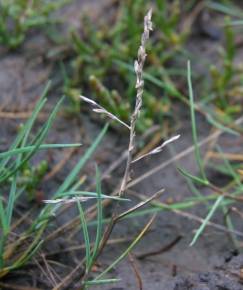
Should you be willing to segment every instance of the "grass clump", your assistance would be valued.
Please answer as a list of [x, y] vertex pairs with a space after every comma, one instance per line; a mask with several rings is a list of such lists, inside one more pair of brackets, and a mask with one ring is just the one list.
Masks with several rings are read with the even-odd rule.
[[[56, 106], [46, 122], [33, 137], [31, 132], [37, 117], [39, 113], [43, 108], [47, 100], [45, 96], [48, 90], [46, 89], [42, 97], [37, 104], [30, 119], [21, 128], [17, 136], [7, 152], [1, 152], [0, 161], [0, 182], [2, 190], [1, 189], [0, 204], [1, 228], [0, 245], [0, 277], [5, 276], [9, 272], [25, 264], [35, 252], [39, 246], [41, 242], [40, 236], [37, 235], [34, 242], [21, 251], [20, 254], [16, 253], [17, 248], [23, 246], [21, 243], [26, 239], [31, 236], [32, 232], [25, 233], [21, 233], [16, 240], [11, 238], [12, 234], [12, 229], [15, 219], [15, 209], [18, 202], [25, 193], [27, 191], [36, 189], [36, 186], [46, 170], [46, 165], [42, 162], [39, 164], [34, 172], [39, 174], [32, 176], [31, 175], [32, 181], [24, 181], [23, 178], [26, 178], [26, 169], [31, 158], [40, 150], [44, 150], [54, 148], [62, 148], [76, 146], [80, 146], [80, 144], [45, 144], [43, 143], [53, 122], [59, 108], [62, 102], [62, 98]], [[3, 192], [8, 192], [8, 194], [3, 194]]]
[[[25, 212], [18, 222], [16, 212], [19, 202], [23, 201], [30, 190], [33, 194], [37, 189], [37, 186], [46, 172], [46, 164], [44, 160], [38, 165], [33, 173], [38, 173], [39, 175], [34, 177], [30, 173], [30, 161], [33, 156], [41, 150], [60, 148], [77, 147], [81, 144], [45, 144], [43, 143], [52, 124], [63, 101], [62, 97], [53, 110], [48, 119], [34, 136], [32, 130], [39, 113], [43, 108], [47, 100], [45, 96], [48, 90], [46, 89], [42, 97], [38, 102], [30, 118], [21, 129], [8, 151], [0, 152], [0, 182], [2, 189], [0, 201], [0, 279], [6, 276], [11, 272], [19, 268], [23, 268], [33, 257], [37, 258], [41, 246], [45, 243], [46, 235], [46, 230], [50, 225], [50, 221], [57, 212], [59, 208], [65, 204], [76, 203], [78, 207], [81, 227], [84, 235], [86, 256], [85, 262], [86, 266], [86, 270], [85, 274], [88, 275], [95, 260], [98, 254], [101, 240], [103, 235], [103, 207], [102, 202], [104, 199], [109, 200], [121, 201], [126, 200], [118, 197], [105, 195], [101, 192], [100, 174], [97, 168], [96, 181], [97, 181], [96, 192], [84, 191], [80, 189], [81, 184], [78, 175], [97, 147], [107, 130], [108, 126], [106, 125], [82, 157], [60, 185], [54, 192], [51, 199], [43, 200], [39, 200], [44, 205], [35, 210], [35, 215], [31, 215], [30, 223], [25, 224], [25, 220], [30, 214], [32, 210]], [[88, 220], [85, 215], [85, 210], [82, 204], [83, 202], [97, 198], [97, 230], [95, 242], [93, 248], [91, 245], [88, 228]], [[95, 282], [105, 283], [117, 281], [117, 279], [108, 279]], [[34, 178], [32, 182], [25, 180], [26, 176]], [[13, 234], [18, 231], [18, 235]], [[91, 281], [86, 284], [92, 284]]]

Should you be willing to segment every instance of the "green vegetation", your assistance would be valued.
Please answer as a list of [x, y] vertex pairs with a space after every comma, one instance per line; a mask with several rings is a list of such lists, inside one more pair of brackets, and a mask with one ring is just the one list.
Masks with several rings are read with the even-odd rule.
[[[114, 23], [106, 22], [103, 18], [98, 24], [94, 24], [88, 17], [84, 17], [82, 21], [82, 26], [84, 30], [81, 38], [77, 32], [72, 32], [72, 38], [77, 57], [73, 61], [74, 70], [69, 85], [66, 89], [67, 94], [75, 104], [76, 97], [80, 92], [80, 87], [85, 92], [89, 91], [101, 105], [121, 119], [126, 122], [128, 121], [134, 104], [134, 99], [136, 92], [134, 85], [135, 80], [133, 64], [136, 54], [137, 47], [141, 37], [143, 17], [150, 5], [147, 1], [139, 0], [133, 1], [128, 0], [119, 2], [115, 18]], [[144, 108], [141, 114], [141, 118], [137, 125], [140, 133], [151, 127], [154, 122], [161, 123], [164, 118], [171, 118], [171, 97], [175, 97], [177, 93], [173, 83], [169, 80], [174, 76], [183, 75], [183, 71], [176, 71], [170, 67], [173, 62], [183, 54], [183, 47], [188, 31], [180, 31], [180, 12], [179, 1], [165, 1], [157, 0], [153, 12], [153, 20], [155, 31], [152, 37], [152, 41], [148, 48], [148, 59], [146, 65], [146, 84], [144, 94]]]
[[[73, 46], [71, 53], [73, 59], [68, 63], [62, 62], [61, 68], [64, 79], [63, 89], [69, 100], [70, 107], [64, 107], [71, 113], [79, 114], [82, 107], [81, 99], [93, 107], [93, 111], [117, 121], [106, 124], [70, 172], [46, 200], [41, 200], [41, 205], [35, 206], [37, 192], [49, 170], [47, 161], [33, 162], [33, 158], [41, 150], [62, 149], [79, 146], [82, 144], [46, 144], [45, 140], [59, 111], [64, 108], [61, 97], [42, 126], [37, 131], [35, 126], [39, 114], [47, 103], [48, 85], [37, 103], [29, 120], [19, 128], [17, 136], [7, 151], [0, 153], [0, 278], [6, 277], [9, 273], [24, 266], [31, 261], [49, 240], [47, 232], [55, 215], [59, 214], [63, 205], [74, 204], [77, 212], [76, 221], [82, 235], [84, 252], [81, 264], [83, 272], [80, 276], [80, 282], [85, 290], [95, 285], [118, 282], [118, 278], [107, 278], [107, 274], [135, 247], [153, 222], [154, 215], [122, 253], [97, 274], [92, 271], [108, 242], [113, 229], [120, 220], [169, 211], [184, 215], [186, 210], [199, 205], [204, 205], [208, 213], [201, 219], [192, 215], [200, 224], [191, 242], [191, 247], [195, 244], [217, 211], [221, 211], [225, 219], [225, 226], [215, 225], [230, 234], [235, 247], [239, 246], [234, 223], [230, 215], [233, 206], [242, 201], [243, 179], [242, 154], [237, 155], [224, 153], [219, 141], [219, 136], [224, 133], [236, 137], [243, 133], [238, 117], [242, 112], [243, 77], [243, 67], [235, 63], [237, 52], [235, 26], [243, 25], [239, 21], [243, 14], [231, 1], [206, 1], [205, 5], [207, 9], [225, 14], [222, 22], [225, 38], [218, 63], [214, 65], [208, 65], [207, 83], [201, 82], [198, 73], [192, 69], [189, 60], [186, 70], [185, 65], [188, 58], [194, 61], [195, 56], [185, 49], [190, 35], [190, 30], [187, 25], [183, 25], [182, 13], [191, 16], [190, 12], [197, 7], [197, 1], [188, 1], [186, 6], [181, 8], [179, 0], [168, 1], [164, 0], [154, 0], [153, 26], [154, 30], [146, 51], [147, 56], [142, 79], [138, 78], [138, 66], [134, 68], [134, 60], [145, 54], [145, 47], [137, 53], [143, 30], [142, 22], [150, 3], [144, 0], [124, 0], [117, 3], [116, 11], [110, 19], [94, 23], [85, 15], [82, 19], [82, 35], [77, 31], [70, 32]], [[132, 163], [161, 151], [164, 145], [149, 150], [135, 158], [138, 151], [134, 139], [140, 133], [145, 133], [155, 124], [163, 124], [160, 139], [168, 136], [168, 128], [174, 130], [176, 119], [172, 105], [176, 102], [182, 110], [187, 109], [190, 113], [191, 122], [194, 159], [198, 170], [198, 174], [192, 173], [181, 167], [177, 159], [177, 155], [173, 156], [179, 172], [184, 176], [192, 195], [181, 200], [164, 203], [157, 200], [162, 191], [155, 194], [149, 199], [141, 194], [136, 197], [143, 201], [119, 214], [115, 206], [110, 218], [105, 217], [104, 208], [107, 204], [123, 202], [129, 205], [129, 198], [122, 196], [129, 184], [129, 172]], [[118, 128], [119, 123], [125, 126], [130, 132], [130, 140], [126, 168], [123, 180], [124, 188], [115, 188], [112, 195], [105, 194], [102, 188], [102, 176], [97, 165], [92, 189], [87, 189], [80, 178], [80, 174], [103, 139], [110, 125]], [[30, 29], [42, 27], [59, 20], [53, 18], [51, 14], [68, 1], [0, 1], [0, 44], [14, 50], [24, 41]], [[16, 223], [17, 215], [17, 204], [24, 199], [35, 211], [29, 224], [25, 224], [25, 217]], [[199, 138], [197, 118], [200, 113], [216, 131], [211, 134], [207, 142]], [[217, 185], [215, 181], [210, 179], [209, 169], [226, 176], [228, 181], [226, 185]], [[142, 109], [138, 104], [138, 79], [143, 93]], [[209, 149], [205, 152], [201, 150], [201, 145], [211, 143]], [[201, 93], [194, 97], [193, 87]], [[148, 208], [141, 209], [148, 204], [152, 205]], [[81, 93], [88, 97], [80, 98]]]
[[61, 7], [70, 0], [60, 0], [56, 1], [44, 0], [35, 0], [31, 1], [27, 0], [0, 0], [0, 44], [1, 44], [11, 49], [15, 49], [21, 45], [25, 39], [28, 32], [35, 28], [42, 28], [54, 23], [58, 20], [53, 17], [52, 13]]
[[[0, 238], [0, 278], [3, 278], [11, 272], [22, 267], [30, 261], [32, 257], [36, 255], [45, 242], [45, 231], [50, 225], [50, 220], [62, 205], [68, 203], [77, 203], [80, 219], [80, 223], [84, 238], [86, 255], [85, 262], [85, 274], [81, 282], [87, 289], [90, 285], [108, 283], [115, 283], [118, 279], [100, 279], [106, 273], [125, 257], [132, 248], [137, 244], [153, 221], [152, 219], [149, 222], [131, 244], [106, 270], [93, 280], [89, 280], [89, 275], [96, 260], [105, 245], [107, 241], [104, 243], [106, 232], [103, 228], [103, 207], [102, 200], [121, 201], [130, 201], [116, 196], [110, 196], [102, 194], [100, 175], [98, 168], [96, 170], [96, 192], [81, 191], [82, 183], [79, 179], [79, 173], [90, 158], [106, 133], [108, 125], [106, 125], [69, 174], [55, 191], [49, 200], [42, 200], [46, 205], [38, 210], [30, 225], [24, 225], [25, 218], [16, 223], [16, 208], [20, 200], [26, 197], [25, 195], [31, 192], [32, 196], [36, 193], [37, 187], [47, 170], [47, 164], [44, 160], [38, 165], [34, 167], [31, 163], [31, 159], [37, 154], [39, 150], [45, 150], [59, 148], [77, 147], [81, 144], [45, 144], [43, 143], [59, 110], [63, 101], [63, 97], [54, 108], [47, 120], [35, 134], [32, 132], [37, 118], [47, 101], [46, 95], [48, 91], [49, 85], [48, 85], [36, 106], [29, 120], [21, 127], [17, 136], [7, 152], [0, 152], [0, 183], [3, 189], [0, 200], [1, 235]], [[89, 233], [89, 220], [86, 216], [82, 203], [93, 199], [97, 199], [97, 218], [95, 219], [97, 226], [96, 237], [93, 245]], [[116, 218], [116, 222], [122, 218], [138, 209], [149, 201], [143, 203], [120, 214]], [[14, 239], [11, 237], [17, 226], [21, 231]], [[26, 200], [30, 202], [28, 195]]]
[[[221, 208], [226, 215], [229, 211], [228, 204], [232, 205], [232, 200], [237, 202], [237, 195], [242, 191], [243, 185], [241, 179], [241, 175], [239, 171], [235, 170], [228, 160], [225, 158], [223, 153], [220, 148], [218, 144], [215, 145], [216, 149], [219, 153], [221, 158], [223, 161], [222, 167], [224, 172], [226, 171], [230, 176], [233, 180], [225, 187], [219, 187], [215, 185], [213, 181], [209, 181], [206, 175], [206, 173], [198, 144], [199, 144], [197, 136], [196, 122], [195, 115], [194, 103], [192, 87], [191, 78], [191, 71], [190, 62], [188, 62], [188, 68], [187, 66], [188, 76], [188, 82], [190, 102], [191, 112], [192, 132], [195, 151], [195, 159], [197, 163], [200, 174], [200, 177], [194, 176], [180, 169], [181, 173], [188, 179], [192, 182], [206, 186], [214, 193], [217, 195], [216, 200], [212, 206], [209, 203], [209, 211], [206, 217], [197, 231], [190, 245], [194, 245], [217, 209]], [[226, 216], [227, 225], [231, 231], [234, 228], [229, 216]], [[203, 196], [201, 195], [198, 197], [203, 198]], [[206, 197], [205, 200], [206, 203]]]
[[[38, 179], [45, 174], [46, 168], [46, 164], [42, 162], [36, 168], [34, 173], [38, 173], [37, 176], [31, 174], [32, 182], [27, 181], [23, 183], [23, 177], [26, 177], [26, 167], [31, 158], [40, 150], [44, 150], [56, 148], [63, 148], [80, 146], [80, 144], [43, 144], [49, 130], [64, 99], [60, 100], [53, 110], [48, 119], [42, 126], [34, 136], [31, 132], [38, 115], [43, 108], [47, 100], [45, 96], [47, 92], [47, 88], [42, 97], [38, 102], [34, 111], [31, 117], [21, 129], [8, 151], [1, 153], [0, 168], [1, 168], [0, 181], [2, 188], [2, 192], [0, 203], [1, 229], [0, 248], [0, 277], [3, 277], [12, 271], [26, 264], [36, 252], [44, 241], [42, 235], [48, 224], [48, 220], [52, 216], [59, 206], [52, 207], [48, 205], [41, 209], [39, 213], [28, 228], [13, 240], [9, 240], [12, 232], [12, 226], [16, 226], [14, 222], [15, 208], [19, 201], [31, 187], [32, 194], [36, 187]], [[76, 191], [79, 184], [75, 183], [75, 192], [74, 185], [78, 173], [85, 164], [92, 154], [101, 140], [107, 128], [106, 126], [98, 137], [77, 164], [53, 195], [52, 198], [61, 198], [64, 200], [73, 195], [85, 194], [86, 197], [97, 197], [97, 194], [86, 192], [84, 193]], [[99, 195], [99, 198], [111, 198], [107, 196]], [[28, 241], [27, 246], [22, 244]], [[2, 193], [10, 192], [6, 195]]]
[[[80, 100], [76, 97], [80, 94], [90, 95], [100, 104], [123, 121], [128, 122], [134, 103], [135, 89], [133, 85], [135, 80], [133, 63], [136, 52], [136, 47], [140, 39], [142, 17], [147, 10], [149, 5], [148, 1], [141, 0], [131, 1], [120, 1], [115, 14], [111, 21], [102, 19], [95, 24], [85, 15], [82, 21], [82, 34], [72, 31], [72, 38], [76, 55], [72, 62], [70, 77], [64, 72], [65, 83], [64, 90], [70, 100], [71, 108], [74, 113], [80, 111]], [[181, 15], [188, 15], [190, 21], [190, 12], [194, 7], [197, 11], [197, 4], [190, 0], [185, 6], [181, 7], [178, 1], [159, 1], [154, 2], [153, 17], [155, 31], [152, 36], [152, 40], [148, 50], [148, 59], [146, 64], [144, 100], [144, 108], [137, 126], [139, 132], [144, 132], [154, 124], [165, 124], [169, 120], [169, 126], [173, 128], [175, 119], [173, 115], [172, 103], [177, 100], [189, 105], [187, 97], [181, 88], [185, 85], [185, 74], [184, 70], [186, 59], [194, 59], [194, 55], [187, 51], [186, 46], [190, 32], [190, 27]], [[209, 0], [205, 5], [212, 11], [216, 10], [227, 14], [224, 23], [224, 29], [225, 45], [221, 47], [221, 60], [215, 65], [209, 65], [207, 69], [211, 72], [210, 78], [206, 78], [207, 84], [198, 85], [202, 90], [201, 99], [197, 104], [197, 109], [203, 113], [211, 125], [219, 127], [231, 125], [233, 119], [241, 110], [238, 100], [242, 94], [242, 79], [239, 75], [242, 71], [242, 67], [234, 65], [235, 55], [235, 40], [231, 18], [237, 9], [231, 2], [223, 1], [221, 5]], [[195, 73], [193, 78], [197, 79], [201, 77]], [[208, 107], [208, 103], [212, 104], [215, 110]], [[237, 18], [241, 15], [240, 9], [238, 9]]]

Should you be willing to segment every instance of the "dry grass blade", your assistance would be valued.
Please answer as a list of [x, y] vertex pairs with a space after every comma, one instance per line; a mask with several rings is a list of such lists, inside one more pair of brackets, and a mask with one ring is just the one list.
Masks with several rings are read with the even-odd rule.
[[68, 198], [70, 199], [64, 198], [57, 199], [51, 200], [45, 200], [41, 201], [44, 203], [51, 204], [56, 204], [61, 203], [65, 204], [72, 203], [76, 203], [77, 201], [82, 202], [89, 201], [87, 200], [93, 199], [97, 199], [97, 197], [75, 197], [71, 198]]
[[152, 201], [156, 199], [161, 196], [161, 195], [164, 191], [164, 189], [162, 189], [160, 190], [154, 194], [149, 198], [148, 198], [145, 200], [139, 203], [133, 207], [126, 211], [120, 214], [120, 215], [115, 218], [115, 221], [117, 221], [132, 213], [137, 210], [146, 205]]
[[[32, 109], [31, 111], [21, 112], [6, 112], [0, 111], [0, 119], [27, 119], [32, 115], [33, 111]], [[48, 113], [40, 113], [38, 117], [39, 120], [42, 120], [46, 118], [47, 114]]]
[[130, 252], [128, 255], [129, 261], [133, 270], [134, 273], [137, 281], [137, 285], [139, 290], [143, 290], [143, 284], [140, 272], [139, 271], [138, 267], [133, 255]]
[[143, 155], [132, 161], [132, 163], [134, 163], [148, 156], [156, 154], [161, 152], [165, 146], [171, 143], [180, 138], [180, 135], [175, 135], [177, 136], [174, 136], [164, 142], [159, 146], [155, 148], [149, 152]]
[[223, 153], [221, 154], [217, 152], [211, 151], [209, 152], [208, 153], [208, 158], [219, 160], [222, 160], [224, 158], [231, 161], [238, 161], [243, 162], [243, 154], [231, 153]]
[[126, 123], [121, 120], [116, 116], [110, 112], [108, 111], [103, 107], [93, 100], [84, 96], [80, 96], [81, 99], [87, 103], [93, 106], [94, 106], [93, 111], [100, 114], [104, 114], [108, 116], [109, 118], [118, 122], [124, 126], [128, 129], [130, 130], [130, 127]]

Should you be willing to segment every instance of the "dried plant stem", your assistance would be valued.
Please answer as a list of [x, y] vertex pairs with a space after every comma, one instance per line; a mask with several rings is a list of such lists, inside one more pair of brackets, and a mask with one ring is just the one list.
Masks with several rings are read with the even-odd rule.
[[[142, 104], [142, 97], [144, 84], [143, 79], [143, 69], [146, 58], [146, 54], [145, 49], [146, 43], [149, 38], [150, 31], [152, 30], [152, 24], [151, 20], [152, 14], [152, 10], [149, 10], [147, 14], [144, 19], [144, 31], [141, 38], [141, 44], [138, 51], [138, 55], [134, 65], [136, 76], [136, 90], [137, 88], [136, 101], [134, 111], [131, 117], [130, 126], [128, 126], [130, 133], [128, 149], [126, 166], [124, 176], [122, 180], [120, 189], [118, 195], [119, 197], [123, 195], [128, 181], [130, 168], [132, 161], [132, 155], [135, 145], [135, 132], [136, 122], [139, 116]], [[139, 204], [125, 212], [121, 214], [117, 214], [114, 212], [111, 218], [111, 220], [106, 229], [101, 240], [98, 252], [96, 256], [96, 260], [100, 256], [109, 239], [114, 228], [118, 221], [122, 219], [122, 218], [143, 206], [158, 196], [163, 190], [151, 197], [144, 202]], [[82, 98], [86, 101], [90, 102], [89, 100]], [[85, 277], [82, 277], [83, 281], [85, 281]], [[95, 110], [99, 113], [100, 111]]]
[[159, 255], [164, 253], [170, 250], [182, 239], [182, 235], [179, 235], [166, 245], [165, 246], [163, 245], [160, 249], [149, 251], [148, 252], [136, 255], [136, 258], [140, 260], [142, 260], [148, 257]]
[[139, 290], [143, 290], [143, 284], [140, 272], [139, 271], [138, 267], [133, 255], [131, 254], [133, 253], [129, 253], [128, 255], [129, 261], [131, 265], [133, 272], [134, 272], [137, 283], [137, 287]]
[[130, 133], [128, 150], [128, 154], [125, 171], [122, 181], [119, 193], [119, 197], [123, 195], [129, 178], [129, 173], [132, 161], [132, 153], [135, 146], [135, 132], [136, 122], [139, 116], [141, 110], [142, 104], [142, 98], [144, 85], [143, 76], [143, 69], [146, 58], [146, 50], [145, 52], [146, 43], [149, 38], [150, 32], [152, 29], [152, 24], [151, 20], [152, 14], [152, 10], [150, 9], [144, 19], [144, 31], [141, 38], [141, 44], [138, 51], [137, 59], [134, 64], [134, 68], [136, 75], [136, 88], [137, 90], [135, 107], [134, 111], [131, 117], [130, 126]]
[[134, 163], [148, 156], [159, 153], [162, 151], [165, 146], [174, 141], [178, 139], [179, 137], [180, 139], [180, 135], [175, 135], [177, 136], [172, 137], [169, 139], [165, 141], [159, 146], [148, 152], [149, 153], [144, 154], [132, 161], [132, 163]]
[[131, 208], [124, 212], [118, 215], [115, 215], [111, 217], [111, 220], [107, 227], [102, 239], [100, 245], [99, 251], [97, 257], [100, 256], [103, 251], [104, 247], [105, 247], [114, 228], [117, 223], [126, 216], [130, 214], [144, 206], [156, 199], [164, 192], [164, 189], [161, 189], [150, 197]]

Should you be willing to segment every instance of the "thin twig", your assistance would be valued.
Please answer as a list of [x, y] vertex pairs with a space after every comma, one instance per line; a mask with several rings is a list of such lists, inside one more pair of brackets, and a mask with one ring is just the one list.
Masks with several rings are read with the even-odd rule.
[[45, 255], [42, 254], [41, 256], [47, 271], [47, 273], [48, 273], [53, 285], [56, 286], [57, 284], [56, 278], [55, 277], [53, 273], [55, 273], [56, 274], [54, 270], [55, 269], [52, 269], [48, 263], [48, 261], [46, 259]]
[[180, 235], [175, 238], [168, 244], [157, 250], [155, 250], [140, 254], [136, 255], [136, 258], [140, 260], [142, 260], [148, 257], [152, 256], [159, 255], [168, 251], [174, 247], [182, 238], [182, 236]]
[[52, 279], [50, 275], [50, 272], [48, 276], [48, 272], [44, 271], [46, 270], [44, 269], [39, 261], [35, 259], [35, 261], [34, 259], [36, 265], [39, 269], [47, 281], [46, 282], [48, 281], [52, 286], [53, 288], [55, 285], [55, 283]]
[[134, 272], [136, 279], [138, 287], [139, 290], [143, 290], [143, 284], [142, 280], [141, 275], [137, 266], [136, 262], [132, 253], [129, 253], [128, 255], [129, 261]]

